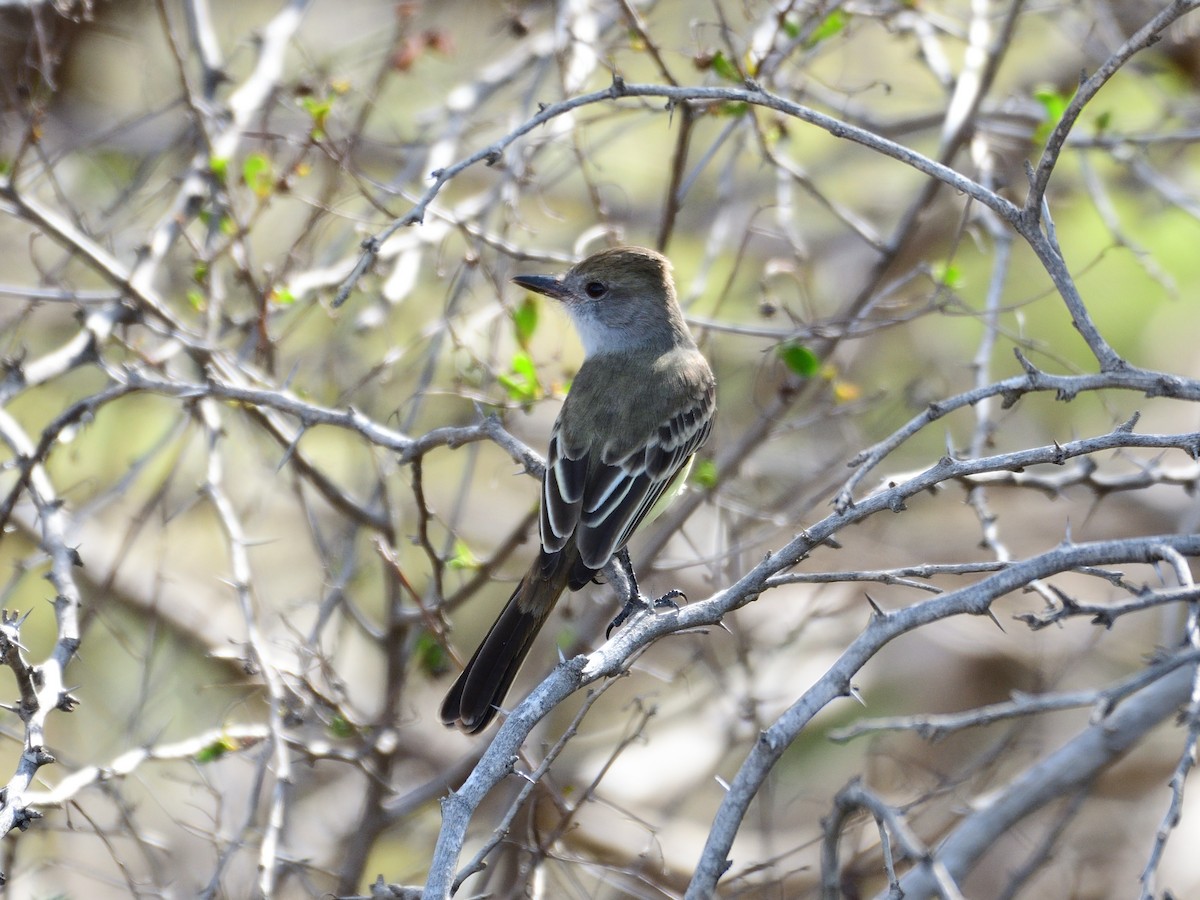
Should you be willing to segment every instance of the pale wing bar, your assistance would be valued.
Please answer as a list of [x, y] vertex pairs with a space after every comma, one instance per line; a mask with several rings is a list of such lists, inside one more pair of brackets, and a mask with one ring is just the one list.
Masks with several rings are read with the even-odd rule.
[[541, 544], [546, 553], [556, 553], [564, 547], [577, 526], [584, 493], [587, 470], [587, 458], [572, 459], [562, 451], [557, 422], [550, 440], [547, 465], [542, 484], [543, 493], [539, 521]]
[[576, 536], [576, 541], [583, 564], [592, 569], [602, 568], [617, 550], [624, 546], [638, 526], [662, 496], [691, 455], [708, 437], [712, 422], [707, 409], [712, 399], [706, 396], [700, 403], [674, 417], [659, 429], [657, 440], [646, 447], [621, 459], [602, 459], [589, 475]]

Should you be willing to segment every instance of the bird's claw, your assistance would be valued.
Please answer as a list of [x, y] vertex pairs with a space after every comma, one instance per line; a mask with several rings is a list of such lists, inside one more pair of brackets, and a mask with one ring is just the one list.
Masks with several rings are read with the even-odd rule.
[[686, 602], [686, 596], [684, 592], [677, 589], [673, 589], [655, 600], [651, 601], [639, 594], [635, 594], [627, 600], [621, 611], [611, 622], [605, 632], [606, 641], [613, 631], [621, 626], [635, 613], [640, 611], [644, 612], [659, 609], [679, 610], [679, 604], [675, 601], [680, 598]]
[[653, 606], [656, 609], [668, 609], [677, 611], [680, 604], [675, 601], [679, 599], [686, 603], [687, 599], [686, 595], [683, 591], [676, 589], [672, 589], [654, 601]]
[[611, 621], [606, 630], [604, 639], [608, 640], [612, 632], [624, 624], [636, 611], [645, 611], [651, 608], [649, 603], [639, 595], [635, 594], [627, 600], [619, 614]]

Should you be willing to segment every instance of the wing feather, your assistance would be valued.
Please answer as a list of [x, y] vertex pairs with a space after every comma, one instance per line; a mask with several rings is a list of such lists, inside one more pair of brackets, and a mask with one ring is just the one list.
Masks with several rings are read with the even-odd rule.
[[556, 428], [551, 438], [547, 463], [542, 485], [542, 500], [539, 521], [540, 541], [545, 552], [556, 553], [564, 547], [574, 532], [579, 518], [579, 510], [583, 500], [587, 470], [587, 461], [585, 456], [574, 459], [562, 451], [561, 442]]
[[603, 466], [594, 474], [588, 501], [583, 507], [583, 516], [585, 520], [598, 509], [610, 502], [614, 493], [627, 479], [625, 471], [617, 466]]
[[693, 407], [678, 414], [658, 429], [652, 442], [613, 464], [601, 464], [589, 476], [576, 537], [581, 560], [588, 568], [599, 569], [624, 545], [671, 484], [693, 454], [706, 440], [711, 429], [710, 396], [705, 396]]
[[579, 589], [621, 549], [674, 481], [693, 454], [709, 438], [716, 395], [711, 383], [704, 385], [691, 403], [652, 430], [643, 444], [630, 445], [611, 442], [600, 448], [565, 446], [560, 420], [554, 427], [543, 485], [542, 507], [539, 521], [544, 564], [554, 565], [553, 559], [574, 538], [578, 559], [573, 565], [570, 588]]

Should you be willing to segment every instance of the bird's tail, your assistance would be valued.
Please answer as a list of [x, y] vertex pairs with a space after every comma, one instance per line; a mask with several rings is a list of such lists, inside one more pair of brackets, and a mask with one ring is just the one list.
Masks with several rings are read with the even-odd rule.
[[536, 566], [521, 582], [448, 693], [441, 707], [441, 717], [444, 724], [458, 727], [468, 733], [476, 733], [486, 728], [495, 716], [544, 622], [566, 586], [564, 574], [556, 571], [549, 578], [539, 575]]

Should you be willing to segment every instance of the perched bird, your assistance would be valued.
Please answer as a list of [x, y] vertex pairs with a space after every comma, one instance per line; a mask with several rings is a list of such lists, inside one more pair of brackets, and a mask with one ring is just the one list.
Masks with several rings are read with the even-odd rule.
[[446, 697], [440, 710], [443, 722], [472, 734], [485, 728], [495, 716], [535, 638], [564, 589], [580, 590], [619, 553], [632, 585], [636, 585], [624, 548], [631, 536], [667, 491], [682, 485], [693, 454], [708, 438], [715, 410], [715, 379], [686, 326], [676, 298], [669, 260], [652, 250], [623, 246], [592, 254], [559, 277], [532, 275], [513, 277], [515, 284], [562, 302], [582, 340], [586, 356], [553, 428], [542, 485], [539, 554]]

